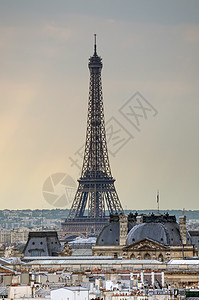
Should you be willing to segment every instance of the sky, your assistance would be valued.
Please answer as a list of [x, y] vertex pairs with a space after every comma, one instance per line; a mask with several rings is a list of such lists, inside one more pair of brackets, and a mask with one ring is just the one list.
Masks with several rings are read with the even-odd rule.
[[[199, 2], [195, 0], [136, 0], [69, 1], [65, 0], [0, 0], [0, 161], [0, 209], [70, 208], [72, 199], [80, 173], [82, 147], [85, 141], [89, 80], [88, 59], [93, 53], [93, 34], [97, 33], [97, 51], [103, 60], [102, 83], [110, 162], [113, 176], [116, 180], [115, 185], [124, 209], [157, 209], [156, 193], [159, 189], [160, 199], [159, 204], [161, 209], [198, 209], [199, 183], [199, 140], [198, 136], [199, 118], [199, 86], [198, 82], [199, 74]], [[111, 128], [115, 133], [115, 141], [111, 133]]]

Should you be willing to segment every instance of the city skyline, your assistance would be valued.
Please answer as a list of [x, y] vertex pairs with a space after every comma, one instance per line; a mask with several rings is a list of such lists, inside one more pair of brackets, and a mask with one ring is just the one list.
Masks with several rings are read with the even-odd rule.
[[[156, 195], [158, 188], [160, 192], [160, 209], [197, 209], [199, 157], [199, 142], [197, 136], [199, 103], [198, 98], [198, 83], [199, 19], [197, 15], [199, 4], [194, 1], [169, 1], [162, 3], [155, 1], [140, 1], [124, 2], [120, 6], [120, 1], [95, 3], [87, 0], [84, 4], [79, 1], [40, 1], [28, 2], [21, 0], [0, 2], [1, 66], [0, 74], [1, 108], [0, 124], [2, 136], [0, 141], [1, 149], [0, 193], [1, 201], [0, 209], [47, 208], [55, 208], [57, 204], [51, 205], [44, 199], [42, 192], [44, 181], [53, 174], [66, 173], [76, 181], [79, 177], [79, 169], [71, 164], [71, 158], [77, 158], [81, 168], [82, 162], [76, 153], [85, 141], [88, 95], [89, 74], [87, 69], [88, 59], [93, 50], [93, 34], [97, 33], [98, 45], [98, 53], [103, 59], [102, 81], [106, 122], [117, 130], [120, 125], [126, 134], [122, 138], [128, 141], [122, 147], [114, 148], [114, 143], [110, 148], [110, 162], [119, 197], [124, 209], [149, 209], [157, 208]], [[139, 117], [138, 129], [128, 118], [129, 114], [125, 115], [127, 104], [137, 100], [137, 94], [147, 107], [146, 116]], [[70, 209], [70, 203], [65, 207]]]

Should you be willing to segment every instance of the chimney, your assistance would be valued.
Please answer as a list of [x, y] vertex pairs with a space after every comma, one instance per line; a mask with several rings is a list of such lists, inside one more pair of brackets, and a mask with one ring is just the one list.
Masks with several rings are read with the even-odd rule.
[[142, 215], [138, 215], [136, 218], [136, 224], [144, 223], [143, 222], [143, 216]]
[[186, 216], [182, 215], [184, 216], [180, 216], [179, 218], [180, 232], [182, 243], [184, 245], [185, 245], [187, 241], [186, 238]]
[[119, 216], [119, 220], [120, 232], [120, 243], [118, 244], [122, 245], [125, 245], [126, 243], [126, 237], [128, 233], [128, 218], [125, 214], [121, 213]]

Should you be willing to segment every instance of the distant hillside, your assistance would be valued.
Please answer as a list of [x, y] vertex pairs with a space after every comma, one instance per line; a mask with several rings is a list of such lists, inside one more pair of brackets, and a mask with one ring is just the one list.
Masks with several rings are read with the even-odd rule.
[[[45, 209], [41, 210], [41, 209], [32, 210], [28, 209], [24, 210], [9, 210], [5, 209], [7, 210], [0, 210], [0, 218], [1, 220], [2, 218], [5, 223], [6, 216], [9, 220], [12, 216], [12, 220], [14, 218], [16, 220], [25, 217], [32, 218], [36, 218], [55, 219], [60, 220], [66, 218], [68, 214], [69, 210], [67, 209]], [[187, 220], [192, 219], [199, 219], [199, 210], [185, 210], [184, 213], [187, 217]], [[125, 210], [126, 215], [127, 214], [131, 212], [133, 213], [137, 212], [138, 214], [142, 214], [157, 213], [157, 210], [152, 210], [147, 209], [149, 210]], [[160, 210], [160, 213], [167, 213], [167, 211], [170, 215], [174, 215], [178, 218], [177, 219], [183, 214], [182, 210]]]

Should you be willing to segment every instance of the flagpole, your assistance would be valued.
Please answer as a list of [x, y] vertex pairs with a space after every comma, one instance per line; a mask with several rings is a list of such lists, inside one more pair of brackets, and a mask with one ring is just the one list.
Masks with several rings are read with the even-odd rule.
[[159, 212], [159, 189], [157, 192], [157, 200], [158, 210], [158, 214]]

